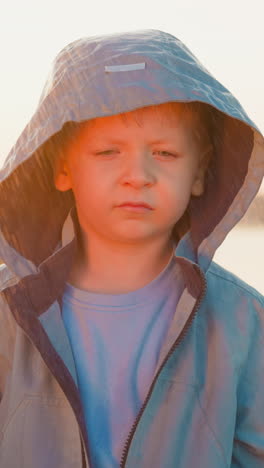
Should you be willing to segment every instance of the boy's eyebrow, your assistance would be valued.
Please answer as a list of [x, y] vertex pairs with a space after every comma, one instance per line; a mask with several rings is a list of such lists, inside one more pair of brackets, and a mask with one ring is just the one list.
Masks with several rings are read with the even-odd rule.
[[[126, 139], [122, 140], [113, 138], [111, 136], [109, 137], [106, 136], [104, 139], [104, 137], [96, 139], [96, 144], [98, 141], [99, 145], [101, 143], [115, 144], [120, 145], [127, 144], [127, 140]], [[167, 144], [170, 140], [170, 138], [162, 138], [164, 139], [159, 139], [150, 141], [149, 143], [152, 144]]]

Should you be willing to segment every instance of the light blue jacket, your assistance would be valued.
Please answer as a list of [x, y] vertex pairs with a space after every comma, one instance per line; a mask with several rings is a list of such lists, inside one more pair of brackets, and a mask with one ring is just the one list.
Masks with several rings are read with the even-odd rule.
[[36, 111], [9, 154], [0, 173], [0, 204], [1, 208], [0, 255], [4, 263], [0, 270], [0, 468], [89, 468], [89, 435], [86, 431], [71, 348], [61, 317], [61, 297], [76, 247], [76, 211], [71, 193], [60, 192], [53, 187], [51, 154], [47, 152], [47, 140], [59, 132], [66, 121], [78, 121], [124, 112], [140, 107], [171, 101], [200, 101], [211, 105], [216, 110], [214, 152], [205, 193], [190, 202], [190, 229], [177, 245], [174, 255], [182, 270], [182, 293], [169, 331], [161, 350], [154, 378], [147, 397], [127, 439], [120, 465], [127, 468], [264, 468], [264, 299], [259, 293], [213, 261], [214, 254], [227, 235], [243, 216], [257, 193], [264, 174], [264, 138], [235, 98], [212, 76], [180, 41], [171, 35], [157, 30], [143, 30], [77, 40], [63, 49], [55, 59]]

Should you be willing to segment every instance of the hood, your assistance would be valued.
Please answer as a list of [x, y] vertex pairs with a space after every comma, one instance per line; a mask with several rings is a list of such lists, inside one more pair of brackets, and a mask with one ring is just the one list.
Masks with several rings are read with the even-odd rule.
[[204, 194], [191, 200], [189, 205], [190, 229], [179, 242], [176, 251], [179, 256], [187, 256], [205, 271], [210, 264], [216, 250], [230, 231], [244, 215], [259, 189], [264, 173], [264, 139], [260, 132], [231, 93], [215, 79], [182, 42], [170, 34], [157, 30], [142, 30], [115, 34], [82, 38], [71, 43], [61, 50], [54, 60], [36, 110], [34, 114], [8, 155], [0, 173], [0, 202], [1, 206], [0, 235], [0, 258], [18, 278], [38, 272], [44, 262], [73, 241], [75, 236], [74, 227], [74, 201], [71, 192], [60, 192], [54, 187], [51, 160], [45, 149], [45, 143], [59, 133], [66, 122], [78, 122], [90, 119], [129, 111], [141, 107], [173, 101], [189, 102], [197, 101], [209, 104], [217, 115], [214, 132], [214, 156], [211, 162]]

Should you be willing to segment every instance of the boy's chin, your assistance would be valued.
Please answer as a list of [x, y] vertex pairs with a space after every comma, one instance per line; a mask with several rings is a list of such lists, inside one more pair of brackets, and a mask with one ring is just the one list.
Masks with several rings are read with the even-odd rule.
[[152, 241], [157, 240], [159, 238], [166, 237], [166, 235], [152, 230], [142, 229], [138, 229], [131, 227], [131, 228], [126, 230], [126, 231], [117, 232], [113, 235], [112, 239], [115, 240], [121, 244], [137, 244], [148, 243]]

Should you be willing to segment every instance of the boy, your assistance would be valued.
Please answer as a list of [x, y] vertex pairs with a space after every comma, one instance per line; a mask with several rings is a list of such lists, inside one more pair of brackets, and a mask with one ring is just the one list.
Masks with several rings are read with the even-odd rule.
[[231, 229], [243, 216], [259, 188], [264, 172], [264, 139], [232, 95], [210, 75], [179, 40], [161, 31], [147, 30], [83, 39], [68, 45], [57, 57], [36, 112], [11, 152], [1, 173], [1, 256], [6, 263], [1, 271], [0, 414], [1, 441], [0, 466], [39, 468], [98, 467], [183, 468], [262, 467], [264, 463], [264, 423], [263, 296], [239, 279], [213, 262], [214, 252]]

